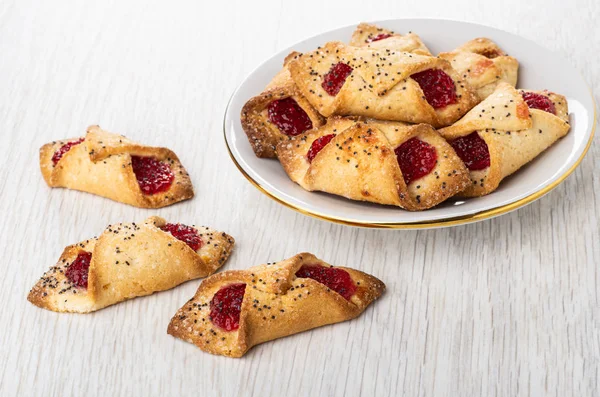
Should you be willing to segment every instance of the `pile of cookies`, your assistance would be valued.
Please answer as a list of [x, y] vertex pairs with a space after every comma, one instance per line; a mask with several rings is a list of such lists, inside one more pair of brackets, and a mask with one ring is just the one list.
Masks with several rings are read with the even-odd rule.
[[486, 195], [497, 189], [501, 181], [544, 151], [569, 131], [567, 100], [563, 96], [547, 91], [516, 90], [519, 63], [488, 38], [476, 38], [451, 51], [434, 57], [416, 33], [403, 35], [370, 24], [359, 24], [347, 45], [340, 42], [329, 42], [311, 52], [302, 54], [295, 52], [286, 57], [283, 68], [261, 94], [248, 100], [241, 112], [241, 124], [257, 157], [278, 158], [290, 179], [309, 191], [321, 191], [357, 200], [397, 206], [412, 211], [429, 209], [454, 196], [475, 197]]

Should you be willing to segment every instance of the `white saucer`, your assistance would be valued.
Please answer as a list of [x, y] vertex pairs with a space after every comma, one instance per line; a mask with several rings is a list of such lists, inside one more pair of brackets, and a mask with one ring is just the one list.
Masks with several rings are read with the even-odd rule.
[[247, 100], [261, 92], [269, 81], [281, 68], [285, 56], [293, 50], [307, 52], [329, 41], [348, 42], [356, 25], [333, 30], [305, 40], [279, 52], [266, 61], [250, 74], [234, 93], [226, 110], [224, 122], [225, 140], [232, 159], [247, 179], [269, 197], [304, 214], [330, 221], [356, 226], [391, 228], [427, 228], [449, 226], [477, 221], [497, 216], [527, 205], [550, 191], [571, 174], [584, 157], [591, 143], [596, 124], [596, 107], [591, 92], [578, 71], [559, 55], [521, 37], [493, 28], [465, 22], [431, 19], [396, 19], [372, 22], [400, 33], [412, 31], [418, 34], [434, 54], [451, 50], [463, 43], [477, 37], [488, 37], [520, 62], [518, 87], [537, 90], [548, 89], [566, 96], [569, 106], [571, 130], [568, 135], [515, 174], [504, 180], [496, 191], [487, 196], [465, 200], [450, 200], [432, 209], [419, 212], [410, 212], [394, 207], [359, 202], [324, 193], [306, 191], [291, 181], [276, 160], [256, 158], [240, 123], [240, 111]]

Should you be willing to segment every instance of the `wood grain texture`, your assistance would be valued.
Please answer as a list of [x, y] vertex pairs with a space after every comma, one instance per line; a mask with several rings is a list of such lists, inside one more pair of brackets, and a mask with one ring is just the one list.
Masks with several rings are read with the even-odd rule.
[[[68, 395], [275, 396], [591, 396], [600, 394], [600, 230], [600, 144], [597, 138], [578, 170], [546, 197], [514, 213], [472, 225], [429, 231], [390, 231], [357, 229], [322, 222], [296, 213], [268, 199], [244, 180], [227, 156], [221, 132], [222, 117], [229, 96], [247, 73], [276, 51], [315, 33], [360, 21], [398, 17], [442, 17], [480, 22], [524, 36], [567, 57], [591, 86], [598, 102], [600, 90], [599, 28], [600, 4], [597, 0], [506, 0], [483, 5], [465, 0], [408, 3], [391, 0], [380, 0], [368, 5], [359, 1], [172, 1], [58, 1], [3, 0], [0, 4], [0, 160], [1, 254], [4, 268], [0, 300], [0, 396]], [[24, 300], [30, 287], [60, 254], [64, 246], [100, 232], [111, 222], [141, 220], [152, 214], [183, 222], [206, 224], [234, 235], [238, 245], [226, 268], [244, 268], [309, 250], [330, 263], [360, 268], [386, 281], [389, 291], [357, 320], [311, 331], [260, 346], [240, 360], [211, 356], [165, 334], [170, 317], [196, 291], [197, 280], [166, 292], [122, 303], [91, 315], [56, 314], [36, 308]], [[176, 152], [190, 173], [198, 195], [194, 200], [156, 211], [138, 209], [79, 192], [47, 188], [41, 177], [37, 163], [38, 148], [48, 140], [81, 135], [93, 122], [148, 144], [166, 145]]]

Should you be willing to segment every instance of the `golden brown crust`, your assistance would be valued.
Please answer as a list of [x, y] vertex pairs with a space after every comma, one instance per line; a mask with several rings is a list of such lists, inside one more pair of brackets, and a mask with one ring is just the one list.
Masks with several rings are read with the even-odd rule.
[[313, 127], [320, 127], [324, 122], [323, 118], [298, 91], [294, 83], [292, 83], [267, 90], [247, 101], [242, 110], [241, 117], [241, 124], [257, 157], [266, 158], [272, 158], [276, 157], [275, 146], [288, 137], [280, 132], [276, 125], [269, 121], [267, 108], [271, 101], [292, 97], [307, 114], [311, 120]]
[[[299, 56], [289, 62], [291, 77], [307, 100], [325, 117], [333, 115], [350, 115], [370, 117], [385, 120], [419, 123], [427, 123], [437, 127], [449, 125], [458, 119], [478, 102], [477, 96], [453, 69], [448, 61], [439, 58], [394, 51], [389, 49], [378, 49], [351, 47], [338, 42], [330, 42], [323, 47], [311, 52]], [[410, 75], [433, 68], [442, 70], [452, 78], [456, 87], [457, 103], [435, 110], [427, 101], [418, 83]], [[345, 63], [354, 68], [335, 97], [330, 95], [321, 86], [323, 76], [329, 72], [332, 66], [340, 62]]]
[[[363, 272], [343, 267], [349, 274], [357, 287], [356, 293], [348, 300], [313, 279], [296, 277], [296, 272], [302, 265], [309, 264], [332, 266], [308, 253], [302, 253], [277, 263], [252, 267], [246, 270], [228, 271], [217, 274], [203, 281], [196, 293], [173, 317], [167, 329], [168, 334], [194, 344], [206, 352], [232, 357], [241, 357], [252, 347], [261, 343], [290, 335], [321, 326], [349, 320], [358, 316], [376, 299], [383, 293], [385, 286], [380, 280]], [[229, 332], [222, 330], [210, 321], [210, 302], [217, 291], [223, 287], [235, 283], [245, 283], [246, 287], [240, 312], [239, 329]]]
[[[45, 145], [40, 149], [40, 168], [45, 181], [51, 187], [61, 187], [83, 191], [141, 208], [161, 208], [193, 197], [194, 193], [189, 175], [174, 152], [165, 148], [145, 146], [130, 140], [121, 135], [111, 133], [103, 130], [98, 126], [89, 126], [84, 143], [73, 146], [54, 166], [52, 159], [53, 154], [65, 144], [77, 140], [77, 138], [52, 142]], [[151, 195], [144, 194], [140, 188], [131, 165], [131, 155], [140, 156], [149, 156], [168, 163], [175, 177], [171, 187], [166, 191]]]
[[536, 92], [550, 98], [556, 106], [557, 116], [538, 109], [529, 109], [520, 92], [507, 83], [501, 82], [492, 95], [482, 102], [456, 123], [438, 131], [442, 136], [450, 141], [469, 135], [475, 131], [486, 142], [490, 155], [490, 168], [470, 172], [471, 184], [460, 196], [476, 197], [488, 194], [496, 190], [502, 180], [535, 158], [569, 131], [567, 101], [563, 96], [545, 91]]
[[[288, 66], [289, 62], [298, 57], [301, 53], [293, 52], [286, 57], [282, 70], [275, 76], [262, 93], [248, 100], [241, 111], [241, 124], [256, 155], [263, 158], [276, 158], [276, 147], [278, 143], [286, 139], [286, 135], [280, 132], [278, 128], [269, 121], [267, 108], [271, 101], [292, 97], [307, 114], [312, 122], [313, 128], [318, 128], [326, 122], [321, 115], [302, 94], [291, 78]], [[351, 39], [351, 45], [378, 48], [388, 48], [398, 51], [410, 52], [415, 54], [432, 56], [430, 52], [417, 34], [410, 33], [401, 35], [373, 25], [363, 23], [358, 26]], [[380, 33], [392, 34], [392, 37], [371, 43], [366, 42], [371, 38]]]
[[[430, 56], [432, 55], [430, 51], [426, 46], [418, 35], [411, 32], [404, 35], [399, 34], [387, 29], [372, 24], [364, 23], [360, 23], [354, 31], [349, 44], [358, 47], [381, 48], [386, 48], [397, 51], [408, 52], [415, 54]], [[389, 37], [375, 41], [371, 41], [380, 34], [391, 35]]]
[[[468, 171], [449, 144], [429, 124], [411, 125], [399, 122], [382, 121], [370, 119], [359, 120], [337, 117], [331, 117], [325, 126], [280, 143], [277, 148], [279, 159], [290, 179], [309, 191], [322, 191], [342, 196], [350, 199], [398, 206], [411, 211], [428, 209], [442, 202], [466, 188], [469, 182]], [[428, 175], [406, 184], [394, 152], [397, 147], [412, 138], [417, 138], [436, 148], [438, 161], [434, 168]], [[309, 163], [306, 155], [314, 141], [323, 136], [332, 134], [337, 134]]]
[[273, 101], [290, 97], [294, 99], [299, 106], [305, 111], [315, 128], [320, 126], [324, 123], [324, 119], [302, 95], [291, 78], [287, 67], [288, 61], [299, 54], [295, 52], [293, 52], [286, 57], [283, 69], [275, 76], [262, 93], [249, 99], [245, 104], [241, 112], [241, 124], [257, 157], [268, 158], [272, 158], [276, 157], [275, 147], [279, 142], [287, 137], [269, 120], [267, 107]]
[[[168, 222], [158, 217], [150, 217], [141, 224], [131, 223], [111, 225], [97, 238], [93, 238], [65, 248], [56, 265], [50, 268], [31, 290], [27, 299], [36, 306], [58, 312], [69, 312], [88, 313], [125, 300], [172, 288], [186, 281], [210, 275], [222, 266], [232, 251], [234, 240], [230, 235], [205, 227], [196, 228], [203, 242], [202, 246], [196, 252], [186, 244], [169, 233], [159, 228]], [[91, 252], [92, 256], [88, 273], [88, 289], [74, 286], [67, 278], [65, 272], [81, 251]]]
[[450, 61], [453, 67], [470, 85], [477, 93], [480, 99], [483, 100], [489, 96], [495, 89], [500, 82], [505, 82], [515, 87], [517, 82], [519, 64], [516, 58], [509, 56], [495, 43], [489, 39], [485, 38], [476, 38], [464, 44], [453, 51], [439, 54], [439, 57]]

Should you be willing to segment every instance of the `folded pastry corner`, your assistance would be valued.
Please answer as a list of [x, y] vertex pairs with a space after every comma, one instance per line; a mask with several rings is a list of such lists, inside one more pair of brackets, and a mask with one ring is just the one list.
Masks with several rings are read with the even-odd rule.
[[432, 54], [418, 35], [412, 32], [402, 35], [376, 25], [365, 23], [360, 23], [354, 31], [349, 44], [358, 47], [381, 48], [385, 48], [397, 51], [401, 51], [421, 55], [431, 56]]
[[495, 43], [491, 40], [486, 38], [478, 38], [470, 41], [457, 48], [453, 51], [439, 54], [440, 57], [451, 62], [452, 66], [470, 85], [477, 93], [480, 99], [483, 100], [493, 92], [500, 82], [505, 82], [515, 87], [517, 83], [519, 63], [516, 58], [509, 56]]
[[323, 116], [340, 115], [362, 116], [385, 120], [430, 124], [435, 127], [445, 126], [453, 123], [478, 103], [478, 96], [452, 67], [449, 61], [439, 58], [396, 51], [385, 48], [365, 48], [347, 46], [339, 42], [330, 42], [317, 50], [297, 56], [289, 62], [289, 68], [292, 78], [303, 95]]
[[568, 106], [565, 96], [546, 91], [517, 90], [508, 83], [501, 82], [493, 93], [455, 124], [440, 130], [439, 133], [446, 138], [469, 169], [471, 184], [460, 196], [472, 197], [483, 196], [496, 190], [502, 180], [529, 162], [569, 132]]
[[174, 152], [165, 148], [146, 146], [130, 140], [121, 135], [108, 132], [95, 125], [88, 127], [86, 137], [55, 141], [42, 146], [40, 150], [40, 167], [44, 179], [50, 187], [62, 187], [87, 192], [141, 208], [160, 208], [191, 198], [194, 194], [190, 177]]
[[360, 120], [332, 116], [325, 126], [281, 142], [277, 148], [279, 159], [290, 179], [309, 191], [321, 191], [342, 196], [350, 199], [398, 206], [411, 211], [429, 209], [466, 188], [469, 183], [468, 171], [449, 144], [430, 126], [425, 124], [413, 125], [402, 123], [368, 119]]
[[248, 100], [241, 110], [241, 123], [256, 156], [266, 158], [276, 157], [275, 148], [278, 143], [288, 136], [297, 135], [315, 127], [321, 126], [324, 122], [323, 118], [302, 95], [291, 78], [287, 66], [290, 60], [299, 54], [293, 51], [285, 60], [283, 69], [275, 76], [262, 93]]
[[234, 239], [225, 233], [206, 227], [198, 227], [170, 223], [159, 217], [154, 216], [141, 223], [121, 223], [108, 226], [100, 236], [66, 247], [56, 264], [47, 271], [29, 292], [27, 299], [36, 306], [56, 312], [67, 312], [88, 313], [125, 300], [172, 288], [186, 281], [210, 275], [223, 265], [232, 251]]
[[354, 269], [331, 266], [309, 253], [301, 253], [280, 262], [252, 267], [245, 270], [226, 271], [214, 275], [202, 282], [196, 293], [174, 316], [168, 326], [168, 334], [194, 344], [205, 352], [232, 357], [241, 357], [252, 347], [265, 342], [322, 326], [352, 319], [360, 315], [368, 305], [381, 296], [385, 288], [384, 283], [372, 276]]

